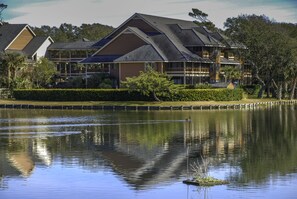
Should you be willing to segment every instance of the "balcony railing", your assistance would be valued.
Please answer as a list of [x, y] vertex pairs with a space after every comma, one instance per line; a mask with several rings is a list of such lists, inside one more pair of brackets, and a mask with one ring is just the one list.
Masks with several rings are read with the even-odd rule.
[[205, 67], [197, 68], [187, 67], [186, 66], [185, 71], [183, 67], [178, 67], [180, 68], [165, 68], [165, 72], [170, 72], [185, 73], [183, 72], [187, 73], [191, 72], [202, 73], [209, 73], [209, 68]]
[[50, 58], [48, 59], [54, 62], [77, 62], [82, 60], [86, 58], [84, 57], [85, 58], [77, 57], [79, 58], [75, 57], [70, 57], [72, 58]]

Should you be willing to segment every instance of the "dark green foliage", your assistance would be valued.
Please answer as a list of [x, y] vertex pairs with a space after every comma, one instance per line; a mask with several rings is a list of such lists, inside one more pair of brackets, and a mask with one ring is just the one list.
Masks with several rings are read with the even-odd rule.
[[71, 42], [79, 40], [86, 38], [92, 41], [95, 41], [100, 39], [112, 32], [113, 28], [113, 27], [96, 23], [92, 24], [82, 24], [80, 27], [65, 23], [60, 25], [60, 27], [52, 27], [44, 25], [45, 26], [38, 27], [34, 27], [32, 28], [34, 32], [38, 35], [40, 35], [51, 36], [55, 42]]
[[14, 90], [14, 97], [18, 100], [29, 100], [52, 101], [148, 101], [153, 99], [143, 96], [135, 92], [128, 93], [128, 90], [124, 89], [41, 89], [23, 90]]
[[[23, 89], [14, 90], [14, 97], [18, 100], [29, 100], [52, 101], [152, 101], [154, 100], [153, 96], [144, 96], [137, 92], [130, 92], [126, 89], [35, 89], [29, 90]], [[184, 89], [178, 94], [173, 97], [173, 101], [226, 101], [241, 100], [243, 93], [241, 89], [229, 90], [231, 89]], [[168, 101], [172, 101], [172, 98], [162, 98], [162, 100]]]
[[13, 89], [18, 87], [17, 80], [20, 72], [26, 68], [26, 56], [18, 52], [1, 52], [0, 55], [0, 63], [1, 61], [0, 68], [0, 86]]
[[261, 89], [259, 90], [258, 97], [262, 99], [264, 90], [268, 91], [266, 96], [270, 98], [270, 90], [277, 94], [278, 99], [282, 99], [282, 90], [286, 87], [291, 87], [293, 91], [295, 89], [297, 78], [296, 76], [297, 72], [297, 42], [296, 38], [297, 26], [293, 24], [278, 23], [270, 19], [264, 15], [260, 16], [254, 15], [240, 15], [240, 16], [226, 19], [225, 25], [226, 29], [225, 33], [233, 39], [242, 43], [248, 48], [242, 52], [241, 51], [242, 56], [253, 69], [253, 76], [257, 83], [261, 85]]
[[170, 98], [178, 93], [180, 89], [180, 87], [175, 84], [170, 79], [167, 75], [156, 71], [149, 67], [145, 72], [141, 71], [139, 76], [135, 77], [129, 77], [128, 76], [127, 81], [123, 81], [122, 84], [131, 92], [138, 92], [145, 96], [153, 96], [156, 101], [160, 101], [162, 97], [166, 98]]
[[241, 78], [241, 71], [239, 67], [229, 66], [224, 66], [226, 67], [222, 67], [221, 71], [224, 72], [224, 77], [226, 82], [229, 81], [235, 82], [233, 81], [238, 80]]
[[70, 78], [69, 79], [67, 83], [65, 83], [65, 87], [68, 88], [85, 88], [84, 81], [85, 81], [82, 76], [79, 76]]
[[33, 69], [32, 73], [33, 81], [35, 88], [45, 87], [52, 81], [52, 77], [56, 74], [56, 70], [55, 65], [52, 61], [50, 61], [46, 58], [43, 57], [39, 59], [34, 66]]
[[178, 95], [174, 96], [173, 99], [175, 101], [236, 101], [241, 100], [243, 95], [243, 91], [240, 89], [233, 89], [235, 90], [227, 89], [185, 89], [181, 91], [180, 91]]
[[241, 86], [241, 87], [245, 93], [247, 93], [249, 95], [254, 95], [256, 96], [259, 91], [261, 87], [260, 85], [245, 85]]
[[109, 75], [105, 74], [93, 74], [89, 79], [88, 77], [88, 81], [87, 84], [88, 88], [112, 88], [113, 83], [112, 80], [111, 80]]
[[195, 89], [210, 89], [213, 87], [211, 85], [207, 84], [196, 84], [195, 87]]
[[194, 18], [195, 19], [194, 23], [195, 23], [199, 26], [204, 26], [208, 28], [208, 29], [212, 31], [216, 31], [219, 29], [215, 27], [215, 24], [207, 19], [208, 16], [209, 15], [200, 10], [196, 8], [192, 8], [192, 12], [189, 12], [188, 14], [189, 16]]
[[2, 22], [2, 15], [1, 14], [3, 10], [7, 8], [7, 5], [6, 5], [2, 3], [0, 3], [0, 22]]
[[209, 84], [203, 84], [199, 83], [201, 84], [190, 85], [190, 84], [185, 86], [185, 89], [210, 89], [213, 87]]

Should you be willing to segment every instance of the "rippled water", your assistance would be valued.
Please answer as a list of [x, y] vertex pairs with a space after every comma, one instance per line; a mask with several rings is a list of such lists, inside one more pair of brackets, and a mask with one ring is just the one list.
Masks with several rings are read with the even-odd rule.
[[[10, 199], [69, 198], [113, 198], [187, 198], [297, 198], [297, 141], [296, 106], [276, 106], [270, 109], [217, 111], [131, 112], [27, 110], [0, 110], [0, 198]], [[184, 185], [181, 181], [193, 175], [191, 166], [195, 164], [202, 164], [202, 159], [209, 164], [209, 175], [222, 179], [228, 180], [231, 184], [206, 188]], [[185, 119], [191, 117], [191, 122]]]

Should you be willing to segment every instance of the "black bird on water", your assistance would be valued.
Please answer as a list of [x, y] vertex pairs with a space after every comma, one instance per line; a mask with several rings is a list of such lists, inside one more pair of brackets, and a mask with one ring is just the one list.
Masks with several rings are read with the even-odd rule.
[[192, 120], [191, 121], [191, 116], [190, 116], [184, 120], [187, 122], [191, 122]]
[[87, 129], [84, 129], [80, 131], [83, 133], [89, 133], [92, 132]]

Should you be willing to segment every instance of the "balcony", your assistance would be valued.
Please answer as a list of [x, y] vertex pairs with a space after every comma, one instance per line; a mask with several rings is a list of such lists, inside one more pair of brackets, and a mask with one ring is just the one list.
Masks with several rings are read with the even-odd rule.
[[208, 76], [209, 74], [209, 68], [207, 67], [187, 67], [186, 66], [185, 71], [183, 67], [178, 67], [180, 68], [165, 68], [165, 70], [164, 72], [171, 75], [176, 74], [183, 75], [183, 74], [187, 75], [200, 76], [198, 75], [204, 76]]

